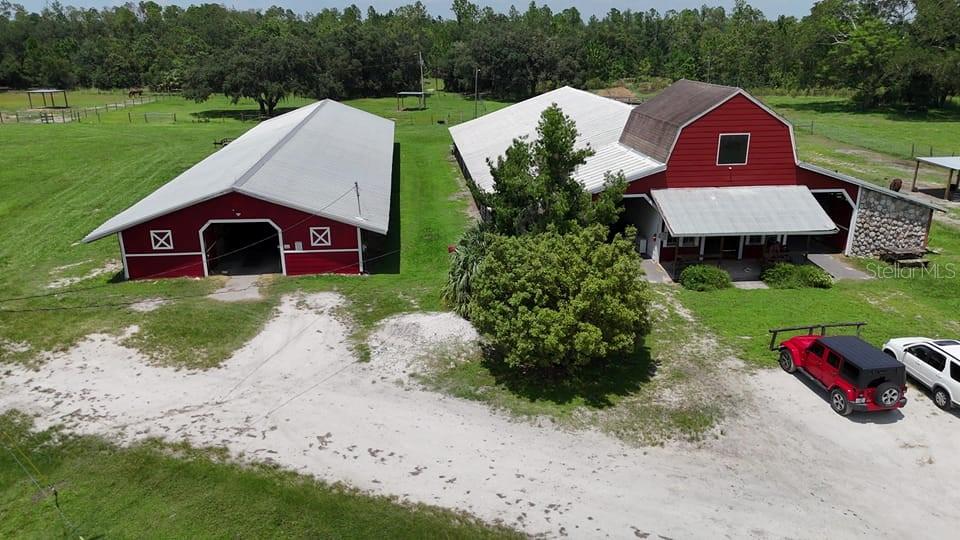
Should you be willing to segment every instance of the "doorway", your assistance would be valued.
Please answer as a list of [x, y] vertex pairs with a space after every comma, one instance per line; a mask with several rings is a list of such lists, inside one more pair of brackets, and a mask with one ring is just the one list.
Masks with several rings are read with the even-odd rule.
[[281, 247], [281, 231], [271, 220], [231, 221], [209, 221], [200, 233], [206, 267], [207, 275], [255, 275], [275, 273], [283, 273], [283, 267]]

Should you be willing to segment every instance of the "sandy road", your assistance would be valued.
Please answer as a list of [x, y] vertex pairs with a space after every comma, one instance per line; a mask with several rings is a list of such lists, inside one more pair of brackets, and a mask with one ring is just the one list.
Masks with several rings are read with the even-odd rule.
[[514, 421], [479, 404], [450, 398], [403, 383], [404, 369], [432, 346], [469, 341], [476, 337], [469, 325], [447, 314], [416, 314], [388, 320], [371, 338], [372, 362], [357, 363], [345, 339], [349, 329], [332, 315], [340, 297], [319, 293], [302, 302], [286, 297], [275, 320], [221, 368], [198, 373], [152, 366], [137, 353], [104, 336], [93, 336], [67, 353], [53, 354], [37, 372], [17, 368], [0, 378], [0, 410], [15, 408], [38, 414], [40, 426], [62, 423], [75, 432], [102, 434], [125, 443], [151, 436], [224, 447], [247, 459], [272, 461], [294, 470], [374, 492], [459, 509], [536, 534], [582, 538], [608, 537], [735, 538], [856, 538], [882, 535], [951, 537], [960, 521], [960, 496], [953, 487], [960, 478], [960, 416], [936, 410], [928, 398], [913, 390], [904, 413], [841, 418], [830, 410], [822, 395], [802, 380], [779, 371], [763, 371], [739, 381], [744, 397], [741, 413], [725, 423], [723, 436], [698, 447], [678, 444], [637, 450], [596, 432], [568, 432]]

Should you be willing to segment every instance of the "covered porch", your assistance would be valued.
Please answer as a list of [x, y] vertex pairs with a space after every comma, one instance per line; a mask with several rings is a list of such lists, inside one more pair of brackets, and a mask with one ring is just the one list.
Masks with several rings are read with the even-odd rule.
[[757, 186], [722, 188], [673, 188], [651, 191], [652, 201], [661, 218], [656, 257], [666, 271], [675, 279], [686, 266], [693, 264], [714, 264], [727, 270], [735, 281], [751, 281], [759, 279], [762, 269], [777, 262], [806, 263], [808, 253], [828, 253], [837, 251], [833, 237], [840, 229], [806, 186]]

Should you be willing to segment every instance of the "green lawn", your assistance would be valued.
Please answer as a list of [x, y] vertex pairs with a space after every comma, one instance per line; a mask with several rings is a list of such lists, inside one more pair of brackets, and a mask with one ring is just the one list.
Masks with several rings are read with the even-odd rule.
[[894, 157], [910, 159], [912, 148], [917, 155], [929, 155], [932, 146], [934, 155], [960, 155], [960, 106], [955, 103], [944, 109], [933, 109], [925, 113], [909, 113], [900, 109], [890, 108], [861, 112], [845, 98], [806, 96], [802, 97], [780, 96], [766, 96], [761, 99], [793, 123], [798, 134], [810, 134], [812, 125], [812, 133], [855, 146], [883, 153]]
[[776, 355], [768, 350], [770, 328], [815, 323], [866, 321], [863, 337], [878, 347], [890, 338], [907, 336], [960, 337], [960, 273], [960, 230], [935, 223], [930, 240], [931, 247], [942, 250], [942, 255], [930, 255], [931, 264], [929, 273], [923, 273], [918, 269], [901, 269], [898, 275], [891, 266], [873, 260], [860, 263], [863, 268], [881, 277], [875, 280], [838, 282], [832, 289], [766, 290], [750, 290], [730, 289], [705, 293], [682, 290], [680, 294], [682, 300], [708, 328], [717, 334], [744, 359], [761, 366], [776, 366]]
[[[127, 91], [121, 90], [78, 89], [67, 91], [67, 102], [71, 108], [91, 107], [124, 102], [128, 97]], [[31, 106], [25, 91], [12, 90], [7, 92], [0, 92], [0, 110], [9, 112], [26, 110]], [[34, 107], [41, 107], [43, 102], [40, 96], [36, 95], [32, 97]], [[61, 94], [56, 94], [54, 98], [57, 106], [63, 106], [65, 100]]]
[[[168, 445], [152, 440], [123, 450], [95, 437], [71, 437], [55, 431], [31, 432], [29, 419], [15, 413], [0, 414], [0, 537], [5, 538], [479, 538], [520, 538], [516, 532], [488, 526], [468, 516], [424, 505], [405, 504], [330, 485], [267, 466], [250, 467], [233, 464], [214, 451], [201, 452], [182, 445]], [[20, 464], [44, 486], [55, 486], [66, 523], [61, 518], [50, 490], [39, 491]]]
[[[440, 308], [439, 289], [446, 272], [447, 245], [455, 242], [467, 224], [468, 195], [458, 182], [459, 172], [449, 150], [451, 143], [446, 124], [437, 123], [438, 119], [455, 121], [472, 116], [474, 104], [454, 94], [439, 94], [425, 111], [397, 111], [394, 98], [358, 100], [350, 104], [397, 120], [396, 138], [399, 145], [398, 205], [386, 250], [400, 249], [400, 257], [386, 257], [372, 263], [377, 276], [326, 276], [270, 280], [265, 300], [228, 306], [202, 296], [220, 286], [221, 280], [172, 279], [109, 284], [116, 273], [100, 275], [69, 286], [72, 290], [104, 285], [94, 290], [0, 303], [0, 348], [5, 360], [26, 361], [41, 351], [65, 348], [92, 332], [118, 333], [129, 324], [138, 324], [142, 331], [129, 343], [162, 361], [177, 365], [202, 367], [216, 365], [260, 329], [274, 309], [281, 293], [297, 290], [339, 290], [350, 299], [351, 310], [364, 329], [386, 315], [411, 310]], [[83, 276], [120, 257], [116, 242], [106, 238], [88, 245], [78, 243], [82, 237], [112, 215], [124, 209], [214, 151], [213, 140], [237, 136], [255, 124], [238, 120], [238, 110], [254, 115], [257, 107], [249, 101], [234, 105], [221, 96], [200, 104], [179, 99], [138, 106], [137, 112], [178, 112], [178, 122], [128, 123], [125, 111], [105, 113], [100, 122], [90, 121], [64, 125], [0, 125], [0, 171], [0, 191], [8, 195], [0, 199], [0, 298], [49, 294], [48, 284], [56, 278]], [[123, 306], [31, 312], [27, 310], [125, 303], [143, 299], [173, 297], [178, 299], [150, 313], [137, 313]], [[181, 121], [181, 117], [213, 119], [204, 123]], [[293, 99], [280, 107], [293, 107], [306, 101]], [[487, 111], [502, 105], [486, 102]]]

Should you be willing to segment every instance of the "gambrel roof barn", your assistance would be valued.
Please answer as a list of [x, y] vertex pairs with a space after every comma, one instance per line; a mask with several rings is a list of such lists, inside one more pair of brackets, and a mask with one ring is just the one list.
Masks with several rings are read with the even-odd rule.
[[578, 147], [590, 146], [596, 153], [573, 174], [592, 194], [603, 190], [605, 174], [622, 172], [629, 184], [626, 197], [625, 221], [640, 230], [639, 249], [647, 256], [656, 260], [760, 257], [763, 250], [774, 243], [786, 249], [793, 246], [809, 251], [841, 252], [853, 255], [872, 255], [884, 247], [925, 248], [933, 211], [940, 209], [924, 201], [798, 160], [792, 125], [743, 89], [681, 79], [648, 101], [634, 107], [579, 90], [561, 88], [449, 129], [465, 175], [482, 191], [495, 190], [486, 160], [495, 161], [517, 136], [534, 136], [540, 112], [554, 102], [578, 124]]

